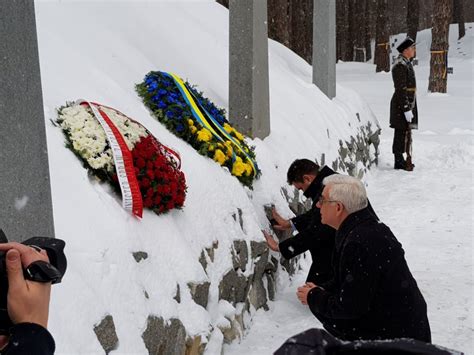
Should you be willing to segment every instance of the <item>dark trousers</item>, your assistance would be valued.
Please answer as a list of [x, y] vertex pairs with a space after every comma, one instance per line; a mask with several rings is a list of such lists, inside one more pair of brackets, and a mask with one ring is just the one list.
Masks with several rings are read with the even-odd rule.
[[406, 137], [406, 133], [407, 131], [403, 129], [395, 129], [394, 132], [394, 136], [393, 140], [392, 151], [395, 156], [399, 156], [405, 153], [406, 148], [405, 145]]

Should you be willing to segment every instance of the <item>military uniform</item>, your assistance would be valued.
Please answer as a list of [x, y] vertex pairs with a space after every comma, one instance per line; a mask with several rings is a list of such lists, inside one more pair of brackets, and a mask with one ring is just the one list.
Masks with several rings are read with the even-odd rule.
[[[418, 115], [416, 97], [416, 80], [413, 66], [410, 60], [400, 54], [392, 67], [392, 75], [395, 91], [391, 99], [390, 114], [390, 127], [395, 129], [392, 150], [395, 157], [395, 168], [405, 169], [406, 165], [403, 155], [406, 151], [406, 146], [407, 132], [411, 129], [418, 129]], [[401, 52], [410, 46], [414, 45], [414, 41], [408, 38], [396, 48]], [[406, 120], [406, 115], [411, 112], [413, 116], [410, 123]]]

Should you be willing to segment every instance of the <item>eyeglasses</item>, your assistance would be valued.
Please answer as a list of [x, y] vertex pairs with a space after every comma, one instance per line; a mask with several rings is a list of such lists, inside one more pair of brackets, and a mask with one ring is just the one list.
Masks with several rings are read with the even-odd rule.
[[325, 203], [335, 202], [339, 202], [341, 201], [333, 200], [328, 200], [324, 199], [324, 197], [322, 194], [318, 200], [318, 202], [321, 206], [322, 205]]

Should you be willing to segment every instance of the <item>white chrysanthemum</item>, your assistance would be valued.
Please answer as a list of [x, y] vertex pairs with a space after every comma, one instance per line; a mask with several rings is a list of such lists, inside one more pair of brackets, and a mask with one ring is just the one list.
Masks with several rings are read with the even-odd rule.
[[[81, 105], [73, 105], [65, 108], [61, 110], [58, 120], [62, 129], [68, 133], [74, 150], [84, 158], [93, 169], [106, 169], [112, 172], [114, 165], [112, 152], [108, 144], [106, 134], [98, 121], [90, 111], [85, 107]], [[145, 128], [113, 110], [103, 107], [101, 108], [113, 122], [121, 133], [126, 143], [129, 150], [133, 150], [134, 146], [142, 137], [146, 137], [148, 134]]]

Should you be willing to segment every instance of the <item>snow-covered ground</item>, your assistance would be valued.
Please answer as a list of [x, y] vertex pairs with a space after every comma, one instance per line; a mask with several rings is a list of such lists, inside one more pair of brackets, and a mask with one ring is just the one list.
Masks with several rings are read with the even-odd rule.
[[[473, 300], [474, 296], [473, 279], [473, 249], [474, 183], [473, 178], [474, 148], [474, 61], [473, 57], [474, 33], [473, 24], [468, 24], [466, 37], [457, 42], [457, 26], [451, 26], [450, 39], [449, 65], [454, 67], [454, 74], [448, 76], [448, 94], [428, 93], [430, 30], [423, 31], [418, 34], [418, 56], [421, 63], [416, 67], [418, 104], [420, 119], [419, 130], [413, 133], [413, 158], [417, 168], [412, 172], [393, 170], [393, 156], [391, 152], [393, 130], [389, 128], [389, 104], [393, 89], [391, 73], [375, 73], [374, 65], [358, 63], [341, 63], [337, 65], [337, 84], [354, 89], [366, 100], [377, 117], [382, 128], [380, 164], [367, 179], [370, 200], [381, 220], [389, 225], [403, 245], [408, 263], [427, 301], [433, 343], [474, 354]], [[254, 318], [252, 328], [241, 342], [226, 347], [225, 354], [270, 354], [292, 335], [309, 328], [321, 326], [305, 306], [299, 304], [295, 294], [296, 288], [304, 282], [307, 268], [302, 271], [290, 284], [285, 284], [276, 301], [271, 304], [269, 312], [261, 312]]]
[[[473, 145], [473, 29], [468, 28], [466, 37], [459, 46], [452, 40], [450, 59], [455, 74], [449, 76], [447, 95], [427, 94], [429, 31], [420, 34], [420, 66], [416, 68], [419, 90], [420, 130], [414, 134], [414, 160], [417, 169], [411, 173], [392, 170], [391, 131], [388, 127], [388, 107], [392, 89], [390, 74], [376, 74], [371, 64], [346, 63], [338, 65], [338, 96], [332, 102], [311, 84], [311, 67], [281, 45], [271, 41], [269, 49], [272, 132], [268, 139], [252, 141], [257, 147], [257, 158], [263, 173], [253, 192], [243, 188], [238, 181], [210, 160], [202, 157], [152, 118], [132, 88], [150, 70], [172, 71], [188, 79], [220, 106], [227, 107], [228, 55], [228, 11], [213, 1], [101, 1], [35, 0], [51, 176], [56, 235], [66, 240], [69, 268], [62, 284], [53, 288], [50, 328], [56, 340], [59, 354], [98, 354], [102, 351], [92, 328], [107, 314], [113, 314], [120, 345], [115, 354], [147, 354], [141, 336], [149, 314], [180, 319], [192, 335], [204, 334], [224, 316], [219, 308], [217, 284], [224, 271], [233, 266], [228, 253], [234, 239], [262, 240], [260, 229], [268, 226], [261, 205], [272, 201], [285, 215], [290, 213], [279, 190], [285, 182], [286, 167], [297, 157], [316, 158], [325, 152], [328, 162], [337, 157], [338, 137], [348, 138], [351, 133], [348, 123], [355, 120], [355, 112], [360, 112], [363, 121], [374, 121], [372, 110], [383, 127], [379, 167], [366, 177], [371, 201], [380, 217], [391, 227], [405, 247], [409, 264], [427, 300], [434, 342], [472, 353], [472, 243], [473, 183], [472, 179]], [[117, 198], [104, 186], [92, 181], [72, 153], [64, 148], [63, 134], [49, 123], [57, 107], [77, 98], [90, 99], [116, 108], [145, 125], [159, 140], [180, 151], [189, 187], [185, 210], [158, 217], [146, 211], [142, 221], [135, 220], [123, 211]], [[269, 312], [258, 312], [244, 341], [223, 348], [226, 354], [270, 354], [290, 335], [319, 324], [306, 308], [298, 303], [294, 293], [305, 277], [305, 270], [292, 280], [280, 279], [280, 291]], [[207, 310], [192, 301], [189, 293], [182, 292], [181, 303], [174, 302], [177, 283], [184, 290], [188, 281], [212, 281]], [[215, 263], [206, 275], [198, 261], [201, 249], [212, 245], [215, 240], [220, 240]], [[130, 253], [146, 250], [150, 257], [137, 265]], [[243, 211], [244, 231], [232, 217], [238, 207]], [[371, 111], [356, 93], [371, 105]], [[212, 220], [203, 218], [203, 209]], [[145, 300], [144, 290], [151, 296]]]

